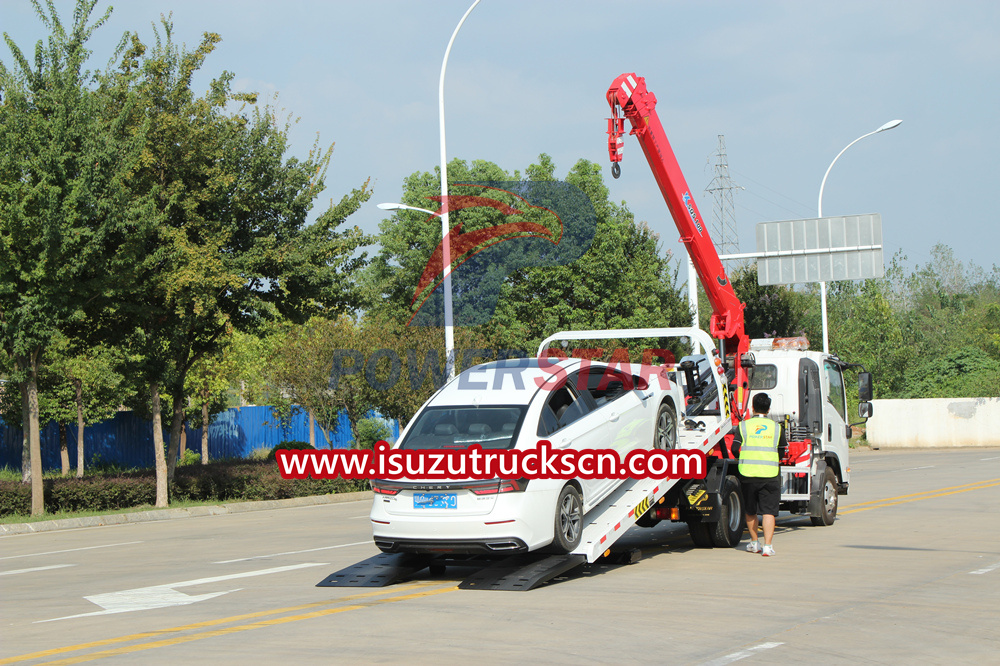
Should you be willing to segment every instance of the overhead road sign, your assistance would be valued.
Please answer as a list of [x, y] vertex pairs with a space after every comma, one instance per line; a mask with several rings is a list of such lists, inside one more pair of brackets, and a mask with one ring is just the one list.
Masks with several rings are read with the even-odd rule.
[[876, 278], [884, 275], [883, 245], [881, 215], [871, 214], [829, 217], [760, 223], [756, 227], [757, 250], [753, 255], [758, 261], [758, 283], [768, 285]]

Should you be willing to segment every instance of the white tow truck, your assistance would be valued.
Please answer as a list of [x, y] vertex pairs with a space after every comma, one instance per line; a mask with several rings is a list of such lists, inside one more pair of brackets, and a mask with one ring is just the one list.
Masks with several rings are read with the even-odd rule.
[[[538, 358], [546, 356], [551, 343], [568, 341], [683, 338], [686, 343], [696, 342], [707, 352], [682, 358], [664, 368], [671, 380], [683, 388], [684, 406], [678, 410], [675, 448], [705, 452], [709, 462], [703, 479], [629, 479], [584, 514], [582, 538], [572, 552], [549, 555], [532, 552], [509, 556], [484, 567], [463, 581], [459, 587], [475, 589], [528, 590], [579, 565], [611, 555], [613, 545], [632, 525], [651, 526], [663, 520], [684, 521], [697, 547], [735, 547], [746, 525], [736, 461], [731, 453], [732, 434], [739, 422], [749, 416], [747, 407], [754, 392], [765, 391], [772, 399], [770, 418], [784, 422], [789, 445], [781, 464], [781, 509], [810, 516], [814, 525], [832, 525], [836, 516], [839, 494], [847, 494], [850, 484], [849, 425], [843, 372], [851, 365], [830, 354], [809, 351], [805, 338], [783, 338], [751, 341], [744, 331], [744, 305], [734, 292], [655, 111], [656, 97], [646, 89], [643, 77], [626, 73], [614, 80], [606, 95], [614, 115], [608, 122], [608, 147], [616, 179], [620, 174], [625, 119], [629, 120], [697, 271], [713, 309], [709, 334], [695, 328], [660, 328], [560, 332], [545, 339], [538, 348]], [[381, 586], [413, 575], [422, 569], [467, 564], [475, 555], [452, 556], [423, 553], [384, 553], [327, 577], [320, 586]], [[871, 415], [871, 374], [862, 371], [858, 376], [861, 419]]]

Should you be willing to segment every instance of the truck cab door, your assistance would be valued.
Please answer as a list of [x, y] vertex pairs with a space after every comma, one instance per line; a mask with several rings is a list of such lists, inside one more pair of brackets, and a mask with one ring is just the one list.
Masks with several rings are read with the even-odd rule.
[[823, 361], [823, 414], [824, 428], [823, 437], [826, 450], [836, 454], [839, 463], [841, 482], [845, 484], [849, 481], [847, 471], [849, 456], [849, 447], [847, 431], [848, 420], [846, 411], [847, 405], [843, 375], [839, 365], [828, 360]]

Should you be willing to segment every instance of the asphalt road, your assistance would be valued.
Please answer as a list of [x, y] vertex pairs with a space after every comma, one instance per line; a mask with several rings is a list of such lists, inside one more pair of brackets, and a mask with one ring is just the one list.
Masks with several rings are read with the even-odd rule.
[[459, 591], [454, 573], [383, 588], [333, 589], [314, 586], [330, 573], [378, 552], [371, 543], [367, 501], [0, 537], [0, 664], [77, 663], [102, 659], [114, 663], [503, 663], [816, 663], [996, 663], [1000, 647], [1000, 449], [952, 450], [863, 452], [852, 457], [852, 488], [833, 527], [812, 527], [807, 518], [782, 515], [775, 541], [777, 557], [764, 558], [733, 549], [695, 550], [682, 527], [666, 524], [650, 530], [635, 528], [623, 540], [644, 552], [640, 562], [623, 566], [592, 565], [530, 592]]

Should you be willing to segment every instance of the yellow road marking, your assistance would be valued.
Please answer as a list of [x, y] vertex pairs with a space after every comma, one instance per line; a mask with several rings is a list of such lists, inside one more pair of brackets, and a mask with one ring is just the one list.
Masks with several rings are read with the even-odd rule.
[[171, 628], [145, 632], [53, 649], [1, 659], [0, 665], [24, 661], [97, 647], [197, 629], [250, 619], [332, 605], [384, 594], [391, 592], [395, 593], [418, 589], [434, 584], [434, 581], [407, 585], [391, 589], [384, 589], [342, 597], [337, 599], [251, 613], [205, 621]]
[[888, 501], [895, 498], [884, 500], [879, 503], [866, 503], [872, 506], [863, 506], [859, 508], [853, 508], [838, 512], [843, 515], [847, 514], [891, 506], [923, 500], [947, 496], [982, 489], [993, 487], [1000, 486], [999, 482], [967, 487], [957, 490], [952, 490], [948, 492], [928, 491], [934, 494], [920, 494], [923, 496], [915, 497], [908, 499], [899, 499], [896, 501]]
[[284, 624], [309, 619], [401, 601], [425, 597], [458, 590], [458, 586], [452, 586], [374, 600], [365, 603], [315, 611], [298, 615], [275, 618], [254, 623], [235, 626], [157, 641], [148, 642], [44, 663], [50, 666], [75, 664], [102, 658], [157, 648], [181, 644], [203, 639], [226, 635], [248, 630]]
[[971, 489], [977, 489], [972, 486], [980, 486], [983, 484], [993, 484], [1000, 482], [1000, 478], [995, 479], [985, 480], [978, 482], [920, 492], [901, 496], [879, 499], [850, 505], [852, 509], [856, 507], [873, 504], [879, 504], [890, 501], [897, 500], [929, 494], [966, 488]]

